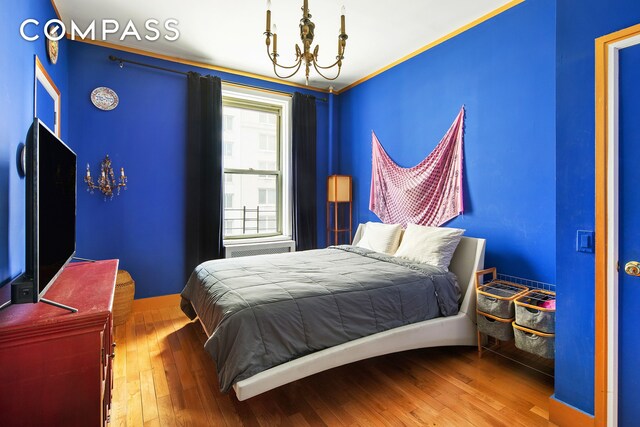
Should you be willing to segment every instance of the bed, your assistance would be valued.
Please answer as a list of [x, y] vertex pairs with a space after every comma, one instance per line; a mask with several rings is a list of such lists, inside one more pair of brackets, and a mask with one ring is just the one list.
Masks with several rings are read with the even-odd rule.
[[[350, 246], [343, 246], [284, 255], [273, 255], [212, 261], [200, 265], [193, 273], [182, 294], [182, 309], [190, 318], [199, 320], [209, 338], [204, 346], [216, 362], [221, 391], [228, 391], [232, 386], [238, 399], [242, 401], [298, 379], [338, 366], [384, 354], [426, 347], [457, 345], [476, 345], [474, 272], [483, 268], [485, 239], [463, 237], [454, 254], [448, 272], [431, 267], [393, 260], [381, 254]], [[254, 288], [261, 289], [260, 304], [256, 304]], [[367, 271], [376, 271], [376, 277], [367, 276]]]

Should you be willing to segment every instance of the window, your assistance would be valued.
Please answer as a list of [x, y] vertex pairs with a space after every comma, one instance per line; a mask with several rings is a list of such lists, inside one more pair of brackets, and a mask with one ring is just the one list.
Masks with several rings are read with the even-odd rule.
[[225, 193], [225, 197], [224, 202], [225, 209], [229, 208], [233, 208], [233, 206], [234, 194], [229, 193]]
[[276, 168], [276, 162], [273, 160], [260, 160], [258, 163], [258, 169], [261, 170], [275, 170]]
[[223, 130], [226, 131], [231, 131], [233, 128], [233, 116], [228, 115], [224, 115], [223, 120]]
[[276, 226], [277, 225], [277, 221], [275, 216], [266, 214], [260, 218], [259, 226], [260, 230], [270, 229]]
[[290, 202], [290, 170], [288, 157], [290, 156], [289, 125], [290, 98], [277, 95], [267, 95], [247, 90], [239, 91], [223, 88], [223, 112], [226, 127], [228, 123], [235, 126], [232, 133], [224, 132], [224, 168], [225, 180], [224, 233], [225, 239], [256, 238], [268, 238], [291, 235]]
[[262, 124], [271, 125], [275, 125], [276, 123], [276, 117], [267, 113], [260, 113], [259, 118], [259, 123]]
[[229, 157], [233, 156], [233, 143], [234, 142], [225, 140], [224, 143], [224, 153], [225, 157]]
[[259, 149], [262, 151], [275, 152], [276, 150], [276, 142], [275, 135], [265, 134], [260, 134]]
[[275, 189], [267, 188], [261, 188], [257, 191], [259, 191], [259, 202], [258, 200], [259, 205], [275, 205], [276, 203], [276, 193]]

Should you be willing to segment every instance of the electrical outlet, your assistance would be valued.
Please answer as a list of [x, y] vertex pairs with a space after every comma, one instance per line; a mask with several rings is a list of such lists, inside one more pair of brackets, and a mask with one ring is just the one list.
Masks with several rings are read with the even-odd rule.
[[595, 246], [594, 236], [594, 232], [587, 230], [577, 230], [576, 241], [576, 252], [593, 253]]

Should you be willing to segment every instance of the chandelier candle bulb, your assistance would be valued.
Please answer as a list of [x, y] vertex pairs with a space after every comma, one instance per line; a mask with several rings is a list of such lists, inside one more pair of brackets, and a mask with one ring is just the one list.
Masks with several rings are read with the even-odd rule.
[[277, 55], [277, 28], [276, 24], [273, 24], [272, 28], [273, 38], [273, 56], [276, 57]]
[[90, 170], [90, 166], [88, 162], [87, 164], [86, 175], [87, 178], [91, 178]]
[[268, 34], [270, 30], [271, 26], [271, 0], [267, 0], [267, 5], [266, 24], [266, 33]]
[[266, 33], [269, 33], [271, 18], [271, 11], [269, 10], [267, 10], [266, 28]]

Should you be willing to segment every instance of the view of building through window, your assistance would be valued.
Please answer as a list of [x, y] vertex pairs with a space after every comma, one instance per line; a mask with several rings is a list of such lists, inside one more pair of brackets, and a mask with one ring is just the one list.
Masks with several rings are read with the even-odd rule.
[[228, 103], [223, 106], [224, 124], [223, 146], [224, 150], [224, 237], [252, 237], [281, 234], [281, 175], [279, 153], [278, 110], [267, 111], [259, 105]]

